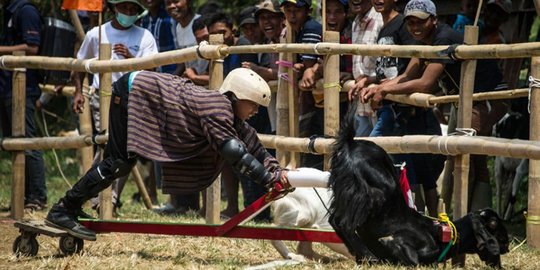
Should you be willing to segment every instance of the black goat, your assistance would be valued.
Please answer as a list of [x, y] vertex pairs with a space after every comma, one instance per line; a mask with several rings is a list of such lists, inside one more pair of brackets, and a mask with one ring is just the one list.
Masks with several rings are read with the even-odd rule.
[[[363, 140], [354, 140], [354, 116], [357, 104], [351, 105], [342, 125], [335, 146], [331, 161], [331, 174], [329, 184], [333, 191], [334, 197], [330, 206], [330, 223], [358, 262], [373, 256], [382, 261], [405, 265], [423, 265], [436, 263], [446, 244], [440, 239], [439, 226], [431, 219], [420, 214], [406, 205], [400, 189], [398, 175], [390, 157], [383, 149], [372, 142]], [[490, 266], [500, 267], [500, 255], [508, 252], [508, 238], [507, 231], [497, 213], [490, 209], [483, 209], [469, 214], [455, 222], [458, 236], [457, 243], [451, 247], [443, 260], [462, 253], [475, 253]]]

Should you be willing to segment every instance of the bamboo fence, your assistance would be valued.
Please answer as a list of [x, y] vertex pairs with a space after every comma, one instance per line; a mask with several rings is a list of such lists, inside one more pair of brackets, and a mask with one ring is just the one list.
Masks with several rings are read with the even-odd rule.
[[[105, 73], [147, 69], [163, 65], [189, 61], [199, 58], [214, 59], [225, 58], [228, 54], [273, 52], [281, 53], [290, 60], [294, 59], [294, 53], [319, 54], [331, 59], [330, 55], [343, 54], [354, 54], [374, 56], [416, 57], [445, 59], [450, 57], [448, 52], [453, 51], [452, 56], [461, 60], [495, 58], [526, 58], [540, 55], [540, 42], [503, 45], [418, 46], [337, 44], [329, 41], [316, 44], [278, 44], [229, 47], [224, 45], [212, 45], [196, 46], [141, 58], [121, 60], [80, 60], [69, 58], [6, 55], [0, 57], [0, 69], [17, 69], [24, 68], [58, 70], [68, 70], [92, 73]], [[531, 141], [507, 140], [497, 138], [453, 136], [448, 137], [432, 136], [415, 136], [372, 138], [362, 138], [374, 141], [391, 153], [438, 153], [451, 155], [474, 154], [482, 154], [535, 159], [540, 159], [540, 147], [538, 141], [538, 122], [536, 115], [531, 120]], [[295, 166], [299, 164], [294, 153], [307, 152], [308, 138], [298, 138], [298, 118], [296, 94], [296, 85], [280, 80], [279, 84], [278, 100], [287, 104], [277, 104], [279, 134], [288, 136], [276, 136], [260, 135], [264, 145], [282, 151], [291, 151], [291, 154], [284, 154], [280, 161], [287, 160], [289, 165]], [[419, 106], [432, 106], [437, 103], [454, 102], [462, 102], [461, 107], [465, 107], [462, 116], [466, 117], [472, 100], [519, 97], [527, 95], [525, 88], [493, 93], [470, 94], [465, 98], [457, 96], [436, 97], [430, 95], [414, 94], [407, 96], [387, 96], [390, 99]], [[7, 138], [2, 141], [3, 150], [14, 151], [14, 157], [23, 149], [75, 148], [92, 145], [92, 138], [87, 135], [70, 138]], [[530, 191], [539, 189], [537, 168], [530, 171], [529, 205], [539, 205], [537, 196]], [[314, 144], [317, 152], [330, 154], [332, 139], [317, 139]], [[536, 208], [531, 207], [531, 222], [527, 223], [528, 232], [533, 232], [537, 235], [538, 226]], [[25, 178], [15, 172], [17, 163], [14, 161], [14, 194], [21, 194], [20, 180]], [[323, 84], [323, 92], [326, 85], [333, 85], [332, 71], [328, 69], [325, 73], [326, 80]], [[21, 205], [17, 198], [12, 198], [13, 216], [20, 215], [17, 206]], [[536, 247], [540, 246], [540, 239], [532, 237], [528, 234], [529, 244]], [[532, 108], [538, 108], [538, 91], [533, 91]], [[335, 109], [327, 108], [328, 119], [338, 119]], [[471, 61], [465, 64], [466, 74], [474, 74], [474, 68]], [[289, 68], [282, 68], [283, 72], [287, 73], [293, 82], [295, 73]], [[465, 89], [472, 87], [470, 79], [464, 78]], [[280, 129], [279, 124], [287, 121], [288, 129]], [[540, 65], [539, 61], [533, 61], [533, 70]], [[463, 212], [463, 200], [455, 202], [462, 205], [458, 214]], [[468, 177], [462, 170], [460, 181]], [[286, 95], [280, 95], [281, 89], [287, 89]], [[18, 111], [14, 111], [14, 115], [24, 115], [24, 109], [22, 114]], [[337, 123], [327, 120], [330, 127]], [[98, 137], [96, 141], [101, 142], [107, 139]], [[341, 91], [347, 91], [348, 81]], [[331, 127], [324, 131], [331, 133]], [[462, 121], [461, 126], [468, 125]]]
[[[22, 56], [5, 55], [0, 57], [0, 69], [11, 69], [21, 67], [32, 69], [63, 70], [93, 73], [116, 72], [121, 72], [154, 68], [160, 66], [195, 60], [199, 57], [206, 59], [215, 59], [224, 58], [230, 54], [265, 53], [296, 53], [326, 55], [335, 54], [363, 55], [368, 56], [388, 56], [409, 58], [413, 57], [437, 59], [450, 59], [449, 54], [450, 46], [375, 45], [353, 44], [341, 44], [323, 42], [315, 44], [278, 44], [235, 46], [229, 47], [225, 45], [208, 45], [194, 46], [179, 50], [164, 52], [155, 55], [138, 58], [115, 60], [100, 60], [90, 59], [82, 60], [70, 58], [35, 56]], [[464, 60], [471, 59], [516, 58], [527, 58], [540, 55], [540, 42], [531, 42], [527, 43], [486, 45], [456, 45], [453, 55], [455, 58]]]

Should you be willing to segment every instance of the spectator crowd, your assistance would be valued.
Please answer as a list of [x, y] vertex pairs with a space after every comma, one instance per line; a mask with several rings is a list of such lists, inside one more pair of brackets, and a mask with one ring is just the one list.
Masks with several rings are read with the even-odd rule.
[[[192, 0], [104, 0], [104, 6], [111, 18], [100, 27], [85, 19], [89, 14], [79, 12], [87, 30], [85, 39], [74, 56], [78, 59], [98, 58], [99, 41], [112, 45], [112, 60], [142, 57], [162, 52], [194, 46], [209, 39], [209, 35], [222, 34], [224, 44], [231, 46], [281, 43], [289, 30], [295, 35], [294, 43], [318, 43], [323, 41], [323, 28], [321, 22], [320, 0], [264, 0], [242, 9], [235, 20], [223, 12], [219, 1], [207, 1], [196, 9]], [[449, 108], [437, 110], [396, 103], [383, 99], [388, 94], [407, 94], [419, 92], [443, 95], [458, 94], [460, 90], [461, 62], [451, 59], [398, 58], [385, 56], [341, 55], [339, 63], [340, 84], [354, 79], [354, 86], [340, 97], [340, 114], [344, 114], [350, 101], [358, 98], [361, 102], [356, 117], [356, 136], [441, 135], [440, 124], [449, 124], [449, 131], [455, 130], [457, 105], [453, 104]], [[326, 0], [325, 11], [325, 30], [339, 32], [341, 44], [428, 45], [446, 45], [463, 44], [463, 26], [473, 24], [479, 0], [463, 0], [462, 11], [451, 26], [438, 19], [436, 5], [430, 0]], [[232, 54], [223, 59], [223, 76], [240, 67], [251, 69], [267, 81], [283, 79], [299, 88], [298, 102], [300, 130], [303, 137], [324, 136], [324, 95], [312, 92], [323, 77], [324, 55], [298, 54], [292, 63], [281, 62], [277, 53], [258, 53], [254, 54]], [[25, 4], [27, 0], [0, 0], [3, 4], [4, 22], [8, 27], [0, 46], [0, 55], [10, 54], [17, 50], [25, 50], [27, 55], [36, 55], [40, 42], [41, 17], [35, 6]], [[429, 215], [436, 215], [438, 198], [436, 181], [443, 170], [446, 157], [432, 154], [401, 154], [392, 156], [396, 164], [406, 163], [407, 176], [415, 193], [419, 210], [427, 209]], [[224, 220], [239, 213], [239, 187], [243, 190], [244, 204], [248, 205], [265, 193], [265, 189], [226, 166], [221, 173], [227, 205], [221, 216]], [[25, 207], [36, 210], [47, 208], [47, 194], [42, 155], [41, 151], [27, 151]], [[509, 0], [483, 0], [479, 42], [484, 44], [505, 43], [500, 28], [511, 12], [512, 6]], [[470, 210], [491, 206], [490, 179], [485, 156], [472, 156], [472, 185]], [[473, 104], [472, 126], [478, 135], [490, 137], [492, 126], [508, 111], [505, 101], [480, 101]], [[158, 67], [153, 71], [167, 73], [187, 78], [197, 85], [209, 86], [209, 62], [203, 58], [188, 62]], [[494, 60], [479, 60], [475, 77], [474, 93], [507, 89], [498, 63]], [[73, 111], [79, 114], [84, 106], [91, 106], [95, 131], [99, 132], [99, 75], [91, 76], [92, 97], [89, 104], [84, 104], [82, 83], [85, 73], [75, 73], [71, 76], [76, 89], [73, 101]], [[199, 192], [188, 194], [171, 194], [168, 202], [154, 210], [161, 214], [182, 214], [190, 210], [204, 212]], [[0, 122], [2, 126], [2, 137], [11, 137], [11, 71], [0, 70]], [[260, 106], [258, 113], [246, 121], [260, 134], [276, 134], [276, 108], [274, 95], [268, 108]], [[27, 96], [26, 137], [36, 136], [33, 114], [40, 92], [33, 70], [27, 73]], [[316, 155], [302, 155], [301, 167], [323, 168], [323, 158]], [[167, 187], [160, 179], [160, 162], [145, 162], [150, 165], [152, 186]], [[120, 194], [126, 181], [125, 177], [116, 180], [113, 202], [117, 208], [121, 206]], [[292, 68], [298, 81], [292, 81], [278, 72], [281, 66]], [[124, 75], [123, 71], [111, 74], [113, 83]], [[270, 214], [267, 210], [257, 217], [262, 220], [270, 220]], [[151, 192], [153, 203], [157, 203], [156, 192]], [[443, 117], [434, 113], [447, 111]]]

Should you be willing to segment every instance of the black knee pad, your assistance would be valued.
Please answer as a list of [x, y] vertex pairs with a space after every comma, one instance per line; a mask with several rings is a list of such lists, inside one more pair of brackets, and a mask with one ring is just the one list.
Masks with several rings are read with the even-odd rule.
[[248, 152], [240, 141], [236, 139], [229, 139], [224, 142], [221, 147], [220, 150], [222, 156], [231, 166], [242, 174], [248, 177], [260, 185], [265, 186], [271, 184], [271, 176], [262, 164], [252, 155]]

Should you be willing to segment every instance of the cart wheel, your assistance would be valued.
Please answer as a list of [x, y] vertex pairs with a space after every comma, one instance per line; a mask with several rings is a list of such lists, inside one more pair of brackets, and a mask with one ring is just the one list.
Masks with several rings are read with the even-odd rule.
[[84, 246], [84, 242], [82, 239], [71, 236], [67, 235], [69, 236], [64, 236], [60, 237], [59, 244], [60, 250], [66, 255], [70, 255], [81, 252]]
[[14, 254], [18, 256], [36, 256], [38, 252], [39, 246], [35, 236], [25, 236], [19, 235], [15, 240], [12, 247], [13, 251]]

